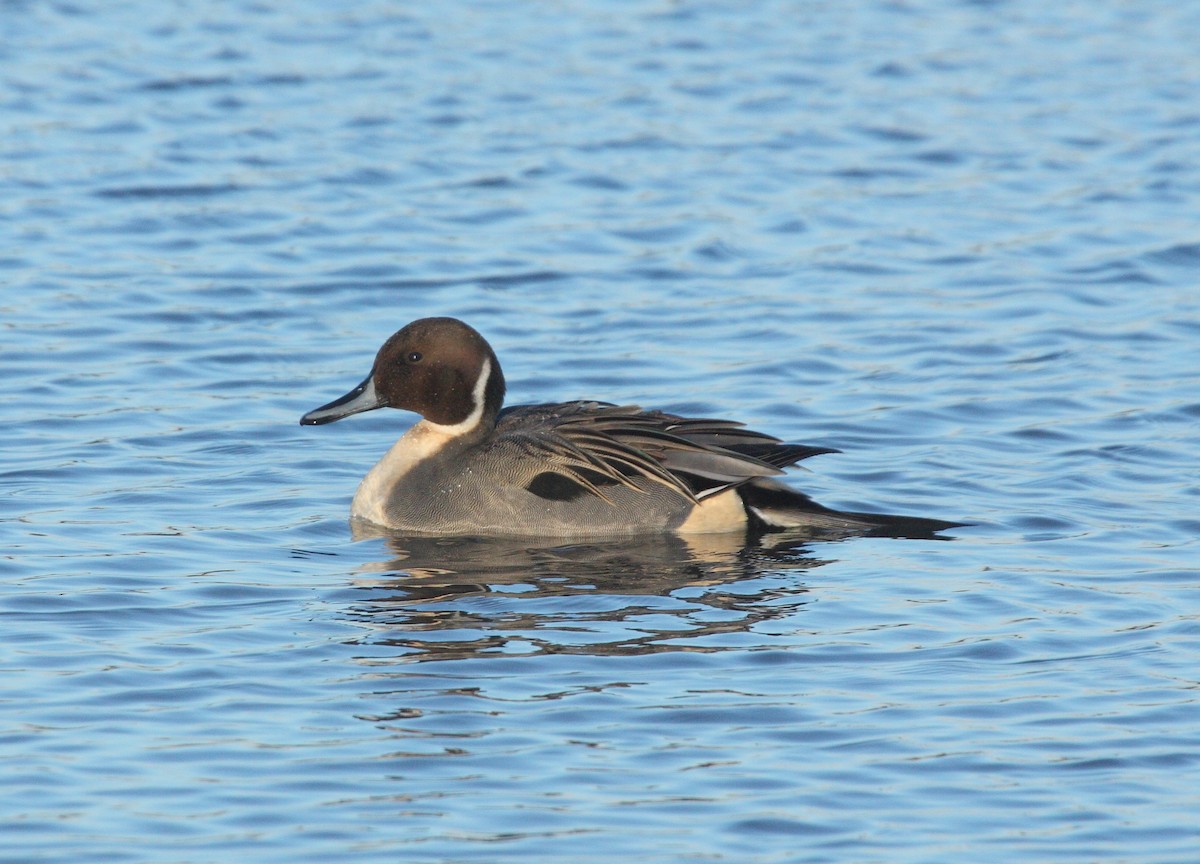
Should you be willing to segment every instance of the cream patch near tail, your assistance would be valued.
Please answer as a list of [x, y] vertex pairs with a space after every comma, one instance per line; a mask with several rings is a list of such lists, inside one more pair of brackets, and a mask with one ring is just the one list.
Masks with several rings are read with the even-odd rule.
[[675, 531], [680, 534], [718, 533], [744, 529], [748, 522], [748, 518], [740, 496], [735, 488], [705, 499], [694, 508], [686, 520]]

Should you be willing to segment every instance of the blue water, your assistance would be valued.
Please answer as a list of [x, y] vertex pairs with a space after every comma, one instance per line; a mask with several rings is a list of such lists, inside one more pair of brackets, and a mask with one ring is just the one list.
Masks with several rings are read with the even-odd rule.
[[[0, 4], [0, 861], [179, 862], [699, 862], [1194, 862], [1200, 852], [1200, 169], [1200, 5], [1115, 2], [581, 3], [557, 4]], [[346, 513], [356, 482], [412, 418], [382, 411], [314, 430], [296, 420], [361, 380], [380, 341], [413, 317], [463, 317], [493, 341], [517, 402], [589, 397], [738, 419], [789, 440], [840, 448], [790, 479], [829, 506], [972, 521], [949, 541], [863, 539], [771, 549], [716, 538], [534, 548], [527, 542], [352, 539]]]

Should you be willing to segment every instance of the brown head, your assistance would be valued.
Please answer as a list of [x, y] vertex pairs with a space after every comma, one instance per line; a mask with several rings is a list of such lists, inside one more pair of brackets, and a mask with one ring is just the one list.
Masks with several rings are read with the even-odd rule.
[[383, 407], [399, 408], [416, 412], [430, 422], [443, 426], [464, 426], [464, 432], [482, 422], [492, 424], [503, 403], [505, 384], [499, 362], [487, 341], [474, 329], [454, 318], [438, 317], [414, 321], [390, 337], [378, 351], [371, 373], [360, 385], [338, 399], [305, 414], [300, 421], [302, 425], [317, 425], [335, 421], [349, 415]]

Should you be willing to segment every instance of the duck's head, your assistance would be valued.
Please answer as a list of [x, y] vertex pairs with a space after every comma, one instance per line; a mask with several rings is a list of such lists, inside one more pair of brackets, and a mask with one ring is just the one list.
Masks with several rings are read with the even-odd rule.
[[350, 415], [384, 407], [400, 408], [418, 413], [431, 423], [465, 432], [494, 419], [503, 403], [505, 384], [500, 365], [492, 348], [476, 330], [455, 318], [437, 317], [416, 320], [392, 335], [378, 351], [371, 372], [363, 382], [343, 396], [304, 415], [300, 420], [301, 425], [318, 425], [335, 421]]

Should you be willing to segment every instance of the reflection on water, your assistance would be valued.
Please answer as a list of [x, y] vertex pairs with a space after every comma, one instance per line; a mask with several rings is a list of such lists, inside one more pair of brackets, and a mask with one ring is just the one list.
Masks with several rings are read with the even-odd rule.
[[719, 648], [702, 644], [704, 637], [745, 632], [765, 622], [791, 614], [804, 604], [807, 591], [797, 574], [826, 564], [805, 541], [772, 534], [748, 544], [740, 533], [685, 538], [669, 535], [610, 541], [537, 546], [527, 539], [389, 537], [385, 543], [395, 557], [371, 567], [378, 575], [358, 577], [349, 615], [376, 631], [370, 642], [406, 649], [406, 660], [460, 659], [476, 655], [523, 653], [642, 654], [664, 651], [713, 651]]

